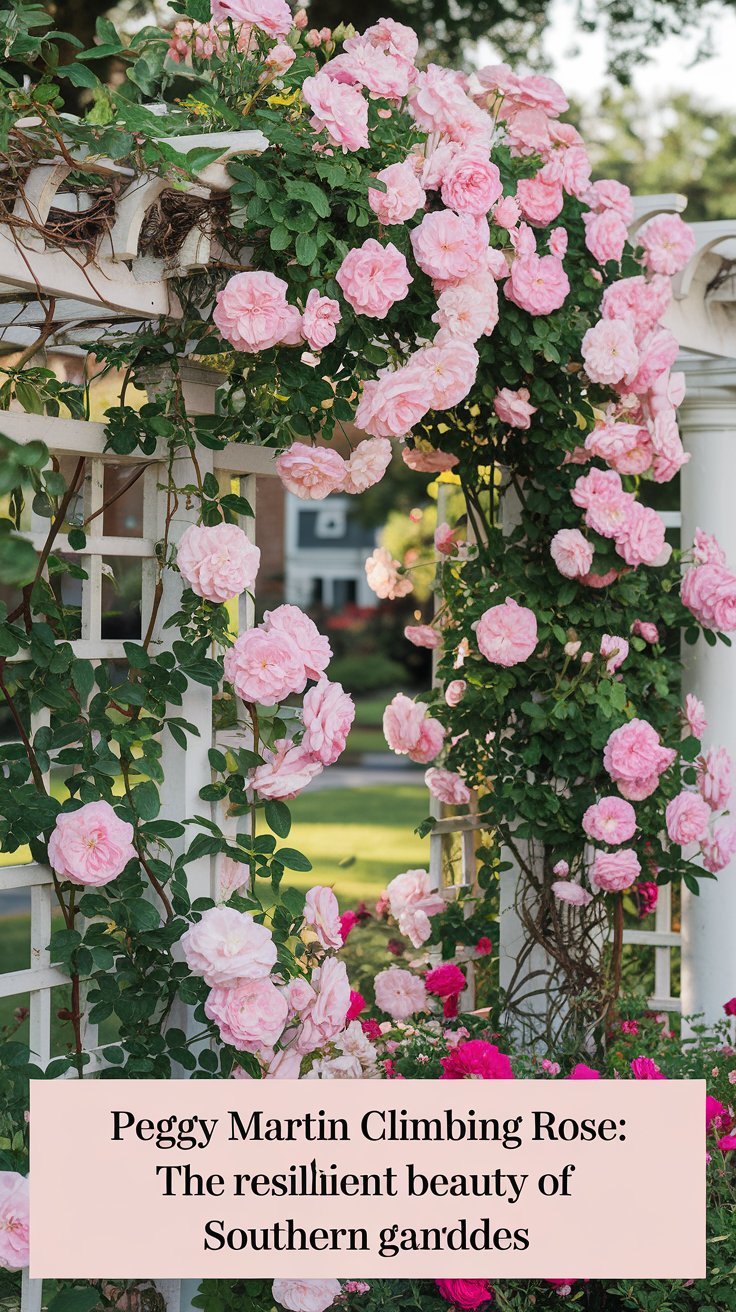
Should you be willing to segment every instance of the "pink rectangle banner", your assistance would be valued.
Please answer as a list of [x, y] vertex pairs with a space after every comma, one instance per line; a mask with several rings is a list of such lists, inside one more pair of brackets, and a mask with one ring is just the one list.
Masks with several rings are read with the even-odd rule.
[[[705, 1084], [701, 1081], [144, 1081], [34, 1081], [31, 1096], [31, 1277], [71, 1278], [225, 1278], [322, 1277], [351, 1278], [701, 1278], [705, 1276]], [[646, 1243], [623, 1243], [622, 1234], [647, 1234]]]

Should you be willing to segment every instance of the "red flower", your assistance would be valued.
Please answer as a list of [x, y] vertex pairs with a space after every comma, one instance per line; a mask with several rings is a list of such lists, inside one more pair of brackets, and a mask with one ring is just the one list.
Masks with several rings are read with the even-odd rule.
[[363, 996], [358, 991], [350, 990], [350, 1004], [346, 1016], [346, 1024], [356, 1019], [364, 1011], [367, 1004]]
[[736, 1016], [736, 997], [733, 997], [724, 1004], [724, 1011], [727, 1016]]
[[494, 1079], [513, 1079], [514, 1075], [509, 1057], [499, 1051], [496, 1046], [483, 1040], [471, 1040], [460, 1044], [441, 1060], [443, 1071], [442, 1079], [460, 1079], [471, 1078]]
[[482, 1280], [439, 1280], [435, 1282], [443, 1299], [459, 1309], [476, 1309], [494, 1299], [493, 1290], [488, 1281]]

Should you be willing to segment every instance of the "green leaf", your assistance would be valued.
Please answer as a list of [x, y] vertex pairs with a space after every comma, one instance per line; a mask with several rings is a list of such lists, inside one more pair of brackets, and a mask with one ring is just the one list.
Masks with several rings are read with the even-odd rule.
[[311, 862], [301, 853], [293, 849], [286, 848], [275, 851], [274, 860], [278, 862], [283, 866], [288, 869], [296, 871], [307, 872], [312, 869]]
[[161, 920], [158, 908], [153, 904], [141, 898], [126, 904], [129, 925], [135, 930], [143, 932], [156, 929], [160, 926]]
[[292, 199], [306, 201], [322, 219], [330, 216], [330, 204], [326, 193], [314, 183], [303, 179], [289, 179], [286, 184], [286, 194]]
[[90, 1312], [99, 1305], [100, 1297], [98, 1289], [88, 1286], [63, 1289], [52, 1298], [48, 1305], [48, 1312]]
[[71, 527], [68, 533], [68, 544], [71, 550], [78, 551], [83, 550], [86, 545], [86, 535], [82, 528], [78, 527]]
[[264, 807], [266, 821], [273, 833], [284, 840], [288, 835], [291, 828], [291, 815], [288, 806], [280, 800], [268, 800]]
[[35, 576], [38, 558], [34, 547], [23, 539], [13, 534], [0, 534], [0, 577], [6, 585], [22, 587], [31, 582]]
[[301, 264], [307, 266], [311, 265], [317, 254], [318, 249], [317, 242], [314, 236], [310, 231], [305, 233], [301, 233], [297, 236], [295, 248], [297, 260]]
[[78, 659], [73, 663], [71, 671], [72, 681], [81, 703], [84, 707], [94, 686], [95, 676], [94, 668], [89, 660]]
[[284, 225], [277, 225], [271, 231], [269, 240], [271, 249], [277, 251], [287, 250], [291, 242], [291, 235], [288, 230]]
[[160, 808], [160, 800], [158, 790], [152, 782], [147, 781], [135, 786], [132, 790], [131, 794], [133, 805], [138, 816], [144, 820], [154, 820], [158, 815]]

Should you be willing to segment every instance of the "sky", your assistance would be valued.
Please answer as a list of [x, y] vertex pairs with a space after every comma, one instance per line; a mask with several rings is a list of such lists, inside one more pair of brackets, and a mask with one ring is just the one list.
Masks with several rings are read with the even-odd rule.
[[[732, 12], [718, 17], [713, 24], [714, 46], [721, 53], [690, 68], [697, 48], [697, 37], [682, 38], [672, 37], [657, 48], [652, 59], [634, 74], [635, 88], [645, 96], [662, 96], [673, 90], [689, 90], [694, 98], [715, 108], [736, 110], [736, 81], [733, 68], [733, 53], [736, 48], [736, 16]], [[576, 29], [574, 0], [554, 0], [550, 13], [545, 44], [552, 66], [550, 71], [562, 85], [568, 96], [589, 102], [596, 101], [605, 79], [605, 38], [602, 33], [580, 34]]]

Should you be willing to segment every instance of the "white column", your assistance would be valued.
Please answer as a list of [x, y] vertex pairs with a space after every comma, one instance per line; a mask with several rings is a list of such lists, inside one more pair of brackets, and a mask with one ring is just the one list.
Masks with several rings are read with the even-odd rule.
[[[687, 394], [679, 415], [683, 442], [692, 459], [682, 470], [682, 547], [689, 549], [697, 526], [718, 538], [732, 568], [736, 568], [736, 361], [688, 354], [683, 362], [687, 378]], [[723, 1017], [723, 1003], [736, 993], [736, 859], [715, 880], [701, 880], [699, 897], [682, 890], [682, 992], [683, 1014], [704, 1013], [707, 1022]], [[703, 746], [724, 745], [736, 761], [736, 646], [730, 648], [720, 642], [711, 648], [701, 636], [694, 647], [683, 643], [684, 692], [692, 692], [704, 702], [708, 723]]]

